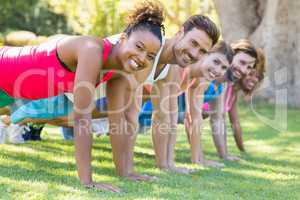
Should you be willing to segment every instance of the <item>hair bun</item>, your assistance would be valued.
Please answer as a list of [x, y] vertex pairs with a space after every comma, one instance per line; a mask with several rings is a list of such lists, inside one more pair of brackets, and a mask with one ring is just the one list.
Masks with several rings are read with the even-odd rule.
[[161, 27], [163, 26], [162, 24], [164, 20], [164, 16], [163, 7], [160, 2], [159, 2], [155, 0], [146, 0], [141, 3], [138, 3], [135, 7], [129, 14], [127, 18], [128, 24], [129, 26], [133, 26], [140, 23], [147, 22], [148, 22]]

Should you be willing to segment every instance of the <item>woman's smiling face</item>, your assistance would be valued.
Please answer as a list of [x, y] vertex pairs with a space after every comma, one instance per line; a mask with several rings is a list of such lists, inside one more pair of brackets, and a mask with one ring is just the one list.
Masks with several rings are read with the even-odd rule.
[[203, 70], [202, 68], [204, 78], [211, 81], [212, 80], [219, 79], [217, 78], [223, 77], [230, 65], [225, 55], [218, 52], [213, 52], [215, 53], [208, 53], [203, 59], [202, 66]]
[[129, 37], [124, 34], [121, 38], [121, 45], [118, 58], [120, 59], [122, 65], [124, 70], [128, 73], [132, 73], [132, 72], [144, 69], [148, 67], [152, 67], [155, 57], [161, 46], [161, 42], [155, 35], [148, 31], [144, 30], [138, 30], [131, 33]]

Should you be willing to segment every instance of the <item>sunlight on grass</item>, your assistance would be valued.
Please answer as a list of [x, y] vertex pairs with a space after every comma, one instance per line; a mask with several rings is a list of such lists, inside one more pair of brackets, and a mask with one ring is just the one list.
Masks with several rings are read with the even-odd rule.
[[256, 153], [256, 152], [265, 153], [273, 153], [271, 154], [278, 153], [281, 149], [279, 147], [273, 146], [268, 144], [267, 142], [263, 141], [253, 140], [252, 140], [245, 142], [245, 144], [250, 147], [251, 151], [251, 152]]
[[[267, 179], [272, 181], [277, 180], [285, 181], [288, 180], [295, 180], [299, 179], [299, 176], [290, 174], [276, 173], [275, 173], [271, 171], [257, 171], [257, 169], [253, 170], [249, 170], [245, 169], [236, 170], [226, 169], [225, 171], [231, 172], [231, 173], [240, 175], [245, 177], [249, 176], [257, 178]], [[266, 167], [265, 169], [267, 170]]]
[[[177, 166], [197, 169], [194, 173], [187, 175], [159, 171], [155, 166], [154, 152], [152, 145], [150, 131], [144, 135], [139, 135], [135, 149], [135, 170], [140, 173], [145, 173], [156, 176], [160, 179], [149, 183], [145, 182], [133, 182], [126, 179], [117, 177], [112, 159], [111, 147], [108, 136], [94, 138], [93, 149], [93, 180], [110, 183], [122, 188], [125, 193], [117, 194], [94, 190], [88, 190], [81, 186], [78, 180], [74, 156], [74, 146], [72, 141], [63, 141], [58, 129], [50, 126], [45, 128], [42, 135], [43, 140], [39, 142], [31, 142], [20, 145], [0, 145], [0, 199], [22, 199], [27, 200], [62, 199], [143, 199], [248, 199], [272, 200], [277, 199], [299, 199], [300, 193], [300, 130], [294, 120], [288, 120], [288, 130], [280, 133], [256, 120], [255, 116], [246, 107], [240, 110], [240, 115], [244, 134], [245, 144], [248, 154], [243, 154], [240, 162], [225, 162], [226, 168], [219, 169], [204, 168], [190, 163], [190, 153], [183, 125], [178, 125], [178, 135], [176, 147], [176, 156]], [[218, 159], [209, 128], [203, 132], [203, 146], [207, 159]], [[228, 128], [228, 139], [229, 151], [235, 154], [239, 153], [234, 143], [232, 131]], [[295, 117], [300, 115], [300, 111], [293, 110], [289, 116]], [[272, 111], [264, 108], [263, 112], [271, 115]], [[208, 126], [208, 119], [204, 123]]]
[[[25, 199], [23, 200], [32, 199], [57, 199], [58, 197], [62, 197], [67, 196], [77, 198], [84, 194], [86, 195], [87, 193], [75, 188], [60, 184], [40, 181], [33, 181], [35, 182], [30, 181], [16, 180], [5, 178], [1, 178], [0, 183], [0, 188], [6, 185], [5, 190], [5, 195], [1, 198], [6, 197], [8, 199]], [[67, 195], [69, 194], [73, 194], [71, 196]]]
[[137, 147], [139, 146], [135, 147], [135, 151], [136, 151], [142, 154], [150, 155], [154, 156], [154, 151], [155, 150], [142, 147]]
[[20, 145], [5, 145], [5, 144], [1, 147], [4, 147], [2, 148], [6, 150], [4, 151], [8, 151], [12, 153], [14, 152], [15, 153], [21, 154], [19, 153], [30, 154], [36, 154], [39, 152], [35, 151], [37, 150], [33, 148]]

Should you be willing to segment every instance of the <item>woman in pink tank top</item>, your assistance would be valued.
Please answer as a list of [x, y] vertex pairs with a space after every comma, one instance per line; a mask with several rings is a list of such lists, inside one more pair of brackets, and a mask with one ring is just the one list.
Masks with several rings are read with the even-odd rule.
[[[93, 187], [118, 192], [119, 188], [106, 184], [94, 183], [92, 179], [91, 164], [91, 153], [92, 139], [89, 127], [91, 123], [91, 112], [93, 105], [93, 101], [95, 86], [101, 82], [119, 78], [126, 75], [152, 66], [155, 57], [161, 45], [162, 39], [162, 33], [163, 9], [158, 3], [148, 1], [138, 6], [129, 14], [127, 27], [121, 36], [119, 42], [114, 46], [106, 40], [93, 37], [83, 36], [66, 36], [62, 38], [55, 38], [46, 42], [36, 46], [14, 47], [4, 47], [0, 48], [0, 89], [12, 98], [31, 99], [37, 99], [46, 98], [68, 92], [74, 92], [74, 114], [75, 122], [74, 126], [75, 134], [75, 155], [78, 169], [78, 173], [81, 183], [88, 187]], [[122, 163], [123, 158], [116, 139], [112, 137], [112, 146], [117, 173], [122, 176], [126, 176], [132, 179], [136, 179], [135, 175], [125, 174], [121, 173], [126, 166]], [[117, 88], [107, 92], [109, 93], [116, 92]], [[112, 99], [115, 104], [121, 99]]]

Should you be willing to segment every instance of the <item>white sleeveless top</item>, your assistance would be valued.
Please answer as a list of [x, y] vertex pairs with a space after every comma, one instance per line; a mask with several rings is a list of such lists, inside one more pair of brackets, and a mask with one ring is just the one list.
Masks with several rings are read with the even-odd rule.
[[166, 65], [156, 79], [154, 78], [157, 67], [160, 57], [161, 54], [164, 46], [165, 44], [165, 39], [163, 36], [162, 40], [162, 44], [161, 47], [156, 56], [153, 64], [152, 70], [147, 78], [144, 83], [150, 84], [154, 84], [155, 81], [156, 83], [156, 81], [164, 79], [167, 75], [169, 70], [169, 64]]
[[[149, 84], [153, 85], [156, 81], [164, 79], [167, 75], [170, 68], [170, 65], [168, 64], [165, 66], [156, 79], [154, 78], [157, 67], [163, 48], [165, 44], [165, 39], [163, 36], [162, 40], [162, 44], [161, 47], [158, 52], [155, 58], [152, 69], [146, 80], [144, 82], [145, 84]], [[95, 97], [94, 99], [96, 100], [100, 98], [106, 97], [106, 83], [101, 83], [96, 89]], [[115, 44], [119, 41], [121, 34], [117, 34], [106, 38], [107, 39], [113, 44]], [[70, 101], [74, 102], [74, 97], [73, 93], [65, 93], [65, 95]]]

